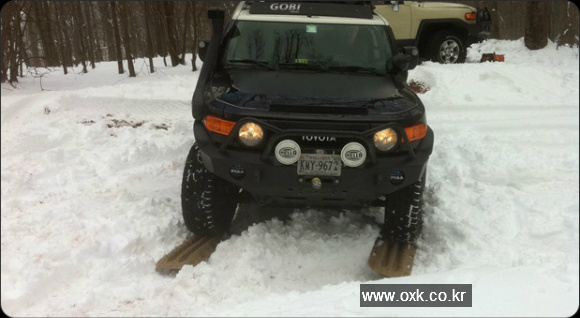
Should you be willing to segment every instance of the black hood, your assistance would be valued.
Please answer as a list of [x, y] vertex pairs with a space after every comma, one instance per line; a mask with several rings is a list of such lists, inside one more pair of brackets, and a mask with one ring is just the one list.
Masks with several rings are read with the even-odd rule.
[[233, 87], [240, 91], [252, 95], [277, 96], [290, 96], [298, 98], [332, 100], [359, 100], [388, 99], [401, 97], [391, 76], [378, 76], [373, 74], [359, 73], [325, 73], [304, 71], [284, 72], [279, 72], [255, 70], [246, 70], [240, 71], [231, 71], [230, 74]]
[[405, 85], [389, 74], [382, 76], [370, 73], [339, 73], [300, 71], [232, 70], [228, 73], [226, 82], [233, 88], [217, 97], [215, 101], [209, 104], [211, 113], [233, 119], [246, 116], [265, 118], [290, 118], [301, 119], [324, 118], [330, 120], [356, 120], [378, 121], [385, 120], [405, 120], [411, 118], [417, 118], [423, 115], [423, 105], [414, 93]]

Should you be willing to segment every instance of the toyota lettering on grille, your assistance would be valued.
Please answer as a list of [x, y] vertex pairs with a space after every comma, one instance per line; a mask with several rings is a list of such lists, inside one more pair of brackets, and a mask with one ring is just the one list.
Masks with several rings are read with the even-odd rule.
[[337, 141], [336, 137], [322, 136], [302, 136], [302, 141], [310, 141], [329, 142], [335, 142]]

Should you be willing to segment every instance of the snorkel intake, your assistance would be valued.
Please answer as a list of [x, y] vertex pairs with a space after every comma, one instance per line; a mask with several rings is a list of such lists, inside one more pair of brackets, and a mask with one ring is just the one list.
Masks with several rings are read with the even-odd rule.
[[215, 68], [217, 61], [219, 46], [222, 40], [223, 35], [224, 21], [225, 16], [224, 9], [220, 8], [210, 8], [208, 11], [208, 17], [212, 22], [212, 33], [208, 49], [204, 50], [203, 63], [198, 82], [192, 98], [192, 114], [194, 119], [198, 120], [202, 120], [203, 116], [203, 95], [205, 90], [205, 86], [208, 82]]

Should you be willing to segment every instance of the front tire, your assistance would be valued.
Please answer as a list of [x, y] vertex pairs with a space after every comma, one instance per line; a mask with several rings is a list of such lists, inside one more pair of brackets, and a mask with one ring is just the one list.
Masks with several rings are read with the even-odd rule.
[[206, 169], [197, 144], [194, 144], [191, 149], [186, 160], [183, 177], [181, 197], [183, 218], [186, 226], [189, 230], [195, 234], [202, 235], [209, 235], [222, 234], [228, 231], [237, 207], [239, 196], [239, 188], [218, 177]]
[[399, 190], [386, 196], [385, 213], [385, 218], [383, 228], [381, 235], [383, 238], [411, 244], [415, 244], [421, 232], [422, 226], [423, 204], [423, 193], [425, 174], [422, 179], [413, 184]]
[[429, 58], [433, 61], [444, 64], [449, 64], [464, 63], [466, 59], [466, 48], [465, 43], [459, 35], [451, 31], [444, 30], [435, 33], [429, 42], [428, 49]]

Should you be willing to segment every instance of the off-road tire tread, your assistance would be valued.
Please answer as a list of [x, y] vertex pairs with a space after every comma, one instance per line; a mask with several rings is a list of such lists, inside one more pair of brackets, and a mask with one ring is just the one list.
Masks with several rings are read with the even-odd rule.
[[208, 171], [204, 164], [197, 144], [193, 144], [185, 163], [182, 185], [181, 197], [183, 218], [186, 226], [189, 230], [195, 234], [202, 235], [213, 235], [227, 232], [236, 210], [239, 196], [239, 188], [220, 178]]
[[408, 186], [386, 196], [385, 213], [385, 218], [383, 228], [381, 232], [382, 237], [404, 243], [415, 244], [421, 232], [422, 225], [423, 205], [423, 192], [424, 182], [420, 180], [415, 183]]

